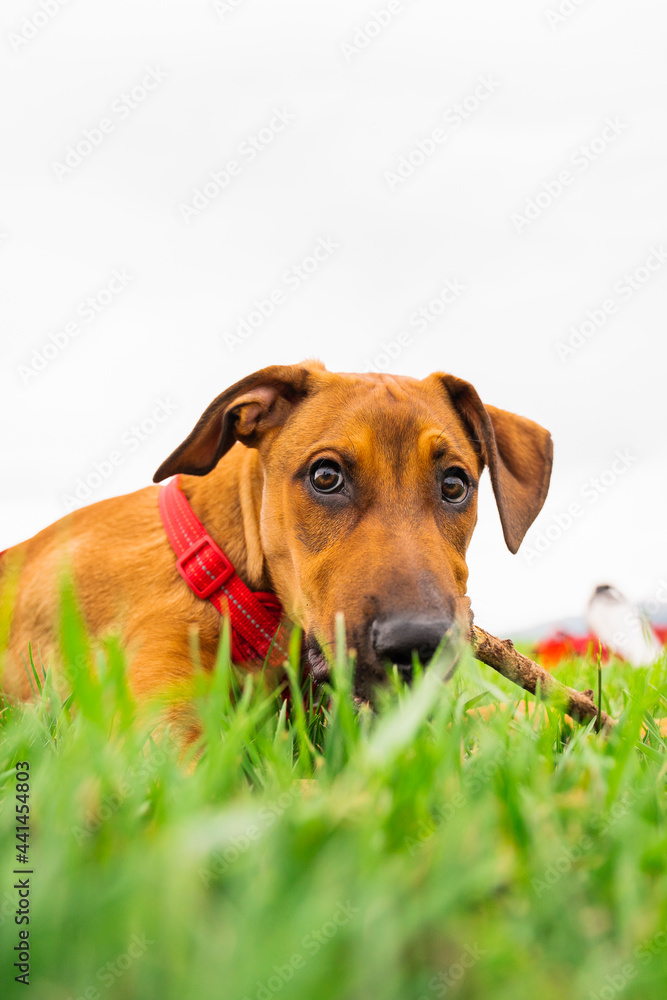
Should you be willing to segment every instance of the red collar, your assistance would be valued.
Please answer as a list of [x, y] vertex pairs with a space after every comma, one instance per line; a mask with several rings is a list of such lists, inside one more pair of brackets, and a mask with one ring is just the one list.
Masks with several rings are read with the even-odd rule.
[[270, 666], [281, 666], [287, 657], [287, 633], [280, 628], [284, 615], [282, 607], [275, 594], [266, 592], [252, 592], [238, 576], [233, 565], [211, 537], [197, 517], [180, 487], [177, 475], [160, 490], [159, 507], [162, 520], [169, 541], [177, 556], [176, 565], [179, 573], [197, 597], [209, 600], [221, 615], [229, 612], [231, 627], [232, 660], [237, 663], [263, 663], [267, 657]]

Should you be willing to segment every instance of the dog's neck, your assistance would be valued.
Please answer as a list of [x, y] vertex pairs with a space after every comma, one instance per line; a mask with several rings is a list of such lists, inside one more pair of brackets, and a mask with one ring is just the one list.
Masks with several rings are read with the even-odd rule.
[[210, 473], [202, 477], [186, 475], [181, 476], [180, 485], [195, 513], [214, 540], [231, 561], [240, 577], [253, 590], [272, 590], [266, 570], [260, 534], [260, 521], [263, 475], [258, 452], [237, 442]]

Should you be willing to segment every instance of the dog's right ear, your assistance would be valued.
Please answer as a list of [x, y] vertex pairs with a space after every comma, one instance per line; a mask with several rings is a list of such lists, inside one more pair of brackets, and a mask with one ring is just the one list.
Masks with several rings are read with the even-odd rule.
[[244, 378], [218, 396], [203, 413], [192, 432], [158, 469], [153, 478], [154, 483], [176, 474], [205, 475], [215, 467], [219, 460], [237, 440], [251, 447], [256, 446], [266, 431], [283, 423], [291, 411], [292, 407], [308, 394], [314, 370], [325, 370], [319, 362], [309, 362], [307, 366], [270, 366]]
[[485, 406], [474, 388], [470, 383], [448, 374], [436, 373], [434, 377], [438, 378], [445, 387], [453, 404], [469, 430], [471, 439], [489, 470], [506, 543], [511, 553], [516, 553], [528, 529], [541, 510], [547, 494], [552, 469], [553, 447], [549, 432], [531, 420], [492, 406]]

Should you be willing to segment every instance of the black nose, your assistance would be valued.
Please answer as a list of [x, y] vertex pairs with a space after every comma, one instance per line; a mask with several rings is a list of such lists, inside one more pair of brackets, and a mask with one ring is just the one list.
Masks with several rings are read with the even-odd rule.
[[381, 620], [375, 620], [371, 627], [371, 640], [375, 651], [381, 658], [385, 658], [400, 666], [409, 667], [412, 663], [412, 652], [416, 651], [421, 662], [425, 664], [431, 659], [445, 634], [452, 626], [452, 617], [409, 617], [397, 616]]

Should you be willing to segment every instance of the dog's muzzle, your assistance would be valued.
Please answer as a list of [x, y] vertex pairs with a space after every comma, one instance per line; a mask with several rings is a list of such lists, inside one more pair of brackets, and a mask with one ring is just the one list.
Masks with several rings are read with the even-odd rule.
[[[369, 640], [368, 657], [359, 648], [357, 669], [363, 669], [365, 660], [369, 660], [368, 666], [374, 676], [378, 676], [380, 665], [385, 661], [396, 665], [405, 680], [411, 680], [412, 674], [413, 653], [417, 655], [422, 665], [428, 665], [445, 638], [455, 644], [460, 632], [459, 626], [453, 617], [435, 616], [409, 616], [401, 615], [372, 621], [368, 634]], [[329, 665], [320, 645], [311, 633], [306, 640], [307, 660], [312, 677], [318, 683], [330, 680]]]

